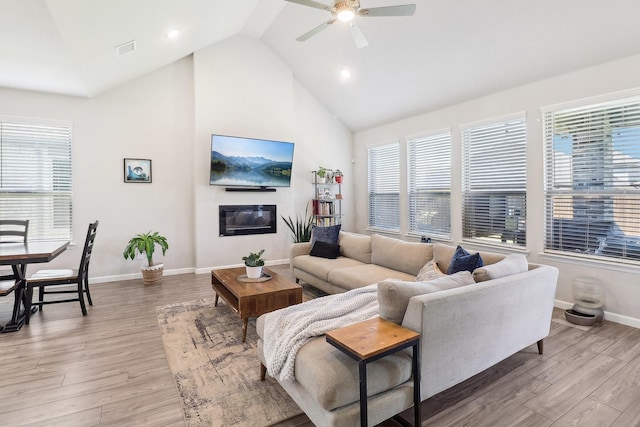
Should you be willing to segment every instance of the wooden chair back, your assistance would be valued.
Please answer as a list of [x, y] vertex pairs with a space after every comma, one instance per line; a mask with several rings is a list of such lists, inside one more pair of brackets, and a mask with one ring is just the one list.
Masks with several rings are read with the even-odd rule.
[[99, 222], [97, 219], [94, 223], [90, 223], [88, 229], [86, 237], [82, 257], [81, 255], [80, 263], [78, 271], [78, 280], [82, 282], [87, 279], [88, 275], [89, 265], [93, 248]]
[[0, 220], [0, 243], [26, 243], [28, 234], [29, 220]]

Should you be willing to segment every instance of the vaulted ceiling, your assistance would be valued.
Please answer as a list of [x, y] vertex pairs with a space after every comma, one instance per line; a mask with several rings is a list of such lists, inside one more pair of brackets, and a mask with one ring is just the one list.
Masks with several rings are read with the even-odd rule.
[[[362, 7], [370, 8], [414, 2], [418, 5], [413, 17], [356, 17], [356, 22], [370, 44], [361, 50], [355, 47], [346, 24], [338, 21], [305, 42], [297, 42], [295, 38], [328, 20], [331, 16], [324, 11], [279, 0], [2, 0], [0, 9], [0, 86], [77, 96], [92, 97], [168, 64], [233, 35], [241, 34], [262, 39], [292, 70], [297, 79], [344, 123], [355, 131], [592, 65], [640, 53], [640, 0], [538, 0], [534, 1], [502, 0], [361, 0]], [[135, 52], [119, 56], [114, 47], [135, 40]], [[165, 36], [170, 29], [179, 29], [181, 33], [175, 40]], [[340, 74], [345, 67], [351, 72], [351, 79], [344, 79]], [[332, 0], [315, 0], [328, 5]]]

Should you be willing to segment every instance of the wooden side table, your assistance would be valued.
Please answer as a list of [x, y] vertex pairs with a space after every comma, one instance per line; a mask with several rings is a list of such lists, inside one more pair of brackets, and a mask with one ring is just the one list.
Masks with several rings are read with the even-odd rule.
[[412, 371], [414, 384], [414, 426], [419, 426], [421, 421], [420, 405], [421, 401], [420, 395], [419, 334], [390, 321], [380, 318], [376, 318], [331, 331], [326, 334], [326, 341], [358, 362], [359, 366], [360, 398], [360, 414], [361, 426], [366, 427], [368, 423], [367, 410], [367, 387], [366, 368], [367, 364], [393, 353], [409, 347], [413, 347]]

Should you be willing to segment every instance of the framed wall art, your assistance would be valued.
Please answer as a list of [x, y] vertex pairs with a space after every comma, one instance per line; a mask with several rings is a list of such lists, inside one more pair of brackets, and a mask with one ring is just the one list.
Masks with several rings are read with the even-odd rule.
[[152, 163], [151, 159], [138, 159], [124, 158], [124, 183], [152, 183]]

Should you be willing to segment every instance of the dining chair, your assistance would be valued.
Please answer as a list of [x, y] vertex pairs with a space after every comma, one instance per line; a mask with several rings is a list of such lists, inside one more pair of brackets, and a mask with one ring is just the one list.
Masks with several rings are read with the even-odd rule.
[[[28, 234], [29, 220], [0, 220], [0, 243], [26, 243]], [[0, 297], [8, 296], [19, 288], [20, 284], [17, 277], [12, 268], [2, 268], [0, 271]], [[16, 318], [17, 312], [21, 307], [20, 296], [16, 291], [12, 318]], [[26, 271], [26, 265], [22, 265], [17, 267], [22, 269], [23, 278]]]
[[[87, 312], [84, 299], [84, 294], [86, 293], [88, 304], [93, 306], [89, 288], [88, 275], [89, 265], [98, 226], [97, 220], [89, 225], [78, 270], [66, 269], [58, 269], [40, 270], [26, 280], [27, 285], [26, 308], [27, 315], [25, 323], [29, 325], [29, 317], [31, 313], [31, 306], [38, 306], [41, 312], [44, 306], [42, 305], [79, 301], [83, 316], [87, 316]], [[65, 299], [54, 299], [45, 301], [44, 297], [49, 294], [78, 294], [74, 297]], [[59, 286], [61, 285], [76, 285], [76, 289], [50, 290], [46, 288]], [[33, 296], [33, 288], [39, 288], [38, 297], [38, 302], [32, 302]]]
[[[26, 243], [28, 234], [29, 220], [0, 220], [0, 243]], [[2, 268], [0, 271], [0, 281], [5, 280], [11, 280], [16, 278], [11, 268]], [[25, 273], [23, 265], [23, 275]]]
[[26, 243], [28, 234], [29, 220], [0, 220], [0, 243]]

